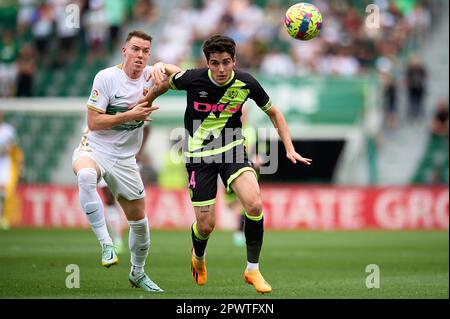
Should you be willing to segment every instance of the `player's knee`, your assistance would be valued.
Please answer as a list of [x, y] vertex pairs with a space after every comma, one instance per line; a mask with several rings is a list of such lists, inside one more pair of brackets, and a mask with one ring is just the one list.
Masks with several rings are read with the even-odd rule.
[[208, 222], [199, 223], [197, 224], [197, 228], [201, 235], [205, 237], [209, 236], [210, 232], [211, 234], [214, 229], [215, 225], [216, 224], [212, 221], [206, 221]]
[[262, 200], [260, 199], [254, 199], [245, 205], [246, 213], [252, 216], [259, 216], [262, 212]]
[[128, 221], [133, 221], [135, 222], [143, 220], [146, 216], [145, 211], [146, 210], [141, 207], [128, 207], [124, 209], [125, 214], [127, 217]]
[[91, 191], [96, 189], [97, 185], [97, 173], [95, 169], [91, 168], [84, 168], [80, 170], [79, 170], [77, 174], [77, 179], [79, 188], [87, 191]]

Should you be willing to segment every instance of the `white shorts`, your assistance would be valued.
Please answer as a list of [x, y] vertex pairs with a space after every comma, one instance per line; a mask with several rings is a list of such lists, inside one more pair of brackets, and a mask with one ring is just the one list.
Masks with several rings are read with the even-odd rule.
[[133, 200], [140, 199], [145, 197], [145, 190], [137, 163], [135, 157], [122, 160], [122, 159], [109, 158], [90, 147], [86, 146], [80, 146], [73, 151], [72, 163], [79, 158], [85, 156], [94, 160], [100, 169], [102, 177], [108, 186], [113, 195], [117, 198], [122, 197], [128, 200]]
[[0, 156], [0, 186], [5, 187], [8, 183], [10, 178], [11, 164], [11, 160], [9, 156]]

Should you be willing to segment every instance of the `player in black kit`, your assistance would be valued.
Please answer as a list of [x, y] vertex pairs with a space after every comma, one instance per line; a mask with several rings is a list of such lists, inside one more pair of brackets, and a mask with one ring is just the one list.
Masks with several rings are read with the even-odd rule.
[[168, 74], [170, 89], [187, 91], [187, 105], [184, 118], [185, 129], [189, 133], [185, 141], [185, 150], [186, 166], [189, 176], [189, 189], [197, 220], [192, 226], [192, 240], [193, 244], [191, 266], [193, 280], [199, 285], [205, 285], [207, 278], [205, 252], [208, 239], [215, 226], [215, 207], [217, 188], [217, 178], [219, 174], [226, 188], [233, 191], [239, 198], [245, 210], [245, 232], [247, 252], [247, 267], [244, 272], [244, 278], [246, 282], [253, 285], [258, 293], [268, 293], [272, 291], [271, 287], [264, 279], [259, 270], [259, 258], [263, 240], [264, 222], [260, 190], [255, 171], [247, 157], [244, 140], [241, 130], [242, 126], [241, 120], [242, 108], [248, 98], [254, 100], [260, 109], [269, 116], [285, 147], [287, 157], [294, 163], [300, 162], [307, 165], [311, 165], [311, 159], [305, 158], [295, 151], [284, 117], [255, 78], [249, 74], [235, 69], [235, 41], [227, 36], [216, 35], [204, 42], [203, 49], [208, 67], [183, 71], [176, 66], [160, 63], [155, 64], [151, 77], [157, 82]]

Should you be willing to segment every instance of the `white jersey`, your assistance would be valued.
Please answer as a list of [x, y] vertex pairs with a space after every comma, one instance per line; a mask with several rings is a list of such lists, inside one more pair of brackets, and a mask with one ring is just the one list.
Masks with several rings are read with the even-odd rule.
[[[136, 105], [139, 100], [146, 94], [153, 83], [145, 80], [146, 76], [151, 70], [152, 66], [146, 66], [140, 78], [136, 79], [129, 78], [122, 69], [122, 65], [118, 65], [100, 71], [95, 77], [92, 91], [87, 103], [87, 107], [100, 113], [114, 114], [127, 111], [130, 106]], [[136, 155], [141, 146], [143, 138], [143, 128], [144, 121], [134, 121], [126, 122], [110, 129], [91, 131], [87, 129], [82, 141], [82, 145], [88, 146], [108, 156], [122, 159], [131, 157]]]
[[6, 156], [8, 150], [12, 145], [16, 143], [16, 137], [15, 130], [13, 126], [7, 123], [0, 123], [0, 156]]

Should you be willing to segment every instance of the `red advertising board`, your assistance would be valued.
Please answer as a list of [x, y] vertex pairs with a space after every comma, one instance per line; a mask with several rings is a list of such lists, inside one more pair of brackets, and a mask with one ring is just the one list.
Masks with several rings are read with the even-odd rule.
[[[316, 229], [320, 230], [359, 229], [449, 229], [449, 190], [446, 186], [426, 187], [345, 187], [298, 185], [262, 185], [261, 190], [264, 205], [265, 227], [269, 229]], [[20, 210], [13, 226], [40, 227], [88, 227], [87, 220], [80, 207], [77, 186], [27, 185], [23, 185], [19, 187]], [[146, 201], [147, 212], [151, 228], [159, 229], [189, 228], [195, 218], [187, 191], [167, 191], [154, 187], [148, 187]], [[216, 215], [217, 229], [235, 228], [236, 218], [224, 205], [219, 191]], [[123, 222], [127, 223], [124, 216]]]

